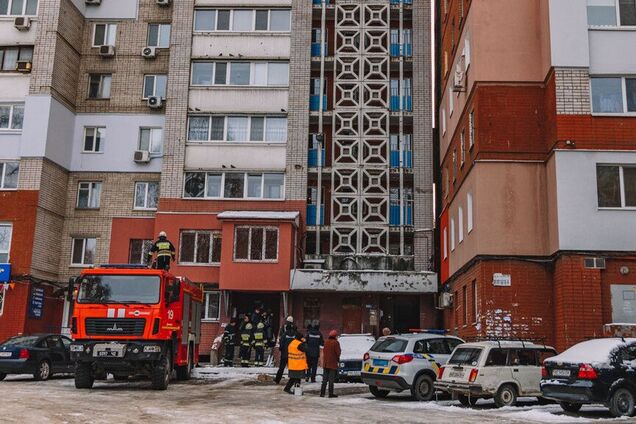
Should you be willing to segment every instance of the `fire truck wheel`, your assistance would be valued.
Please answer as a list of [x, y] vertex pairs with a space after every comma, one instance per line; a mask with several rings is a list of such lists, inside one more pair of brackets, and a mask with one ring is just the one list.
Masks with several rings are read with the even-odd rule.
[[190, 378], [193, 367], [193, 352], [191, 348], [189, 355], [188, 356], [188, 360], [187, 365], [183, 366], [178, 366], [176, 370], [177, 372], [177, 379], [181, 381], [187, 380], [191, 379]]
[[94, 382], [94, 378], [92, 374], [92, 369], [90, 364], [86, 363], [77, 363], [75, 370], [75, 387], [79, 389], [88, 389], [92, 388]]
[[171, 373], [172, 372], [171, 365], [171, 358], [170, 351], [168, 351], [154, 368], [151, 375], [152, 387], [155, 390], [166, 390], [169, 384]]

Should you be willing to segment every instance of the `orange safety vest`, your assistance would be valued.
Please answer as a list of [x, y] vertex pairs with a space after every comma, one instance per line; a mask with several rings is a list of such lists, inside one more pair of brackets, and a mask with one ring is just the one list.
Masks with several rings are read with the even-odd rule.
[[298, 347], [302, 342], [296, 339], [293, 339], [288, 346], [288, 369], [291, 371], [305, 371], [308, 367], [305, 353], [299, 350]]

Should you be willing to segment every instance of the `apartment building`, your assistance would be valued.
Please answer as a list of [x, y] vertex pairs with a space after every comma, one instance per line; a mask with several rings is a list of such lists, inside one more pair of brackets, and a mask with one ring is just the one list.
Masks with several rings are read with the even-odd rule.
[[441, 260], [442, 304], [447, 307], [444, 316], [447, 329], [461, 336], [541, 338], [561, 349], [587, 338], [618, 330], [633, 331], [636, 320], [635, 250], [631, 235], [636, 227], [633, 204], [636, 128], [634, 96], [636, 4], [632, 1], [594, 0], [487, 1], [448, 0], [440, 2], [439, 19], [441, 39], [438, 69], [442, 96], [438, 105], [441, 168], [440, 193], [442, 209], [439, 215]]

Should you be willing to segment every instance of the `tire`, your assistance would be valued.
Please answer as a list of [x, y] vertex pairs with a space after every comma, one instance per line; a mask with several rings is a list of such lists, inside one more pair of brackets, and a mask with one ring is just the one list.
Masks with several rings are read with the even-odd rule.
[[377, 398], [383, 399], [387, 397], [391, 391], [387, 390], [379, 389], [378, 387], [374, 386], [369, 386], [369, 389], [372, 395]]
[[411, 389], [411, 393], [414, 400], [421, 401], [429, 401], [433, 398], [435, 391], [434, 387], [433, 380], [429, 375], [424, 374], [419, 376], [415, 379], [414, 383]]
[[494, 397], [495, 404], [499, 407], [514, 406], [517, 401], [517, 391], [514, 385], [510, 384], [505, 384], [500, 387]]
[[625, 387], [621, 387], [614, 392], [610, 398], [609, 403], [609, 409], [611, 414], [615, 417], [629, 416], [633, 416], [635, 412], [635, 408], [636, 401], [634, 393]]
[[75, 370], [75, 387], [78, 389], [92, 389], [94, 382], [94, 378], [92, 372], [92, 366], [88, 363], [77, 363]]
[[581, 408], [582, 404], [577, 403], [565, 402], [561, 402], [559, 403], [562, 409], [567, 412], [574, 413], [578, 412]]
[[465, 407], [470, 407], [475, 406], [479, 398], [471, 396], [461, 395], [462, 394], [458, 395], [458, 399], [461, 405]]
[[181, 381], [185, 381], [190, 379], [191, 374], [193, 367], [193, 350], [190, 350], [190, 352], [188, 356], [188, 360], [187, 365], [177, 367], [176, 372], [177, 376], [177, 380]]
[[151, 376], [151, 381], [152, 389], [157, 390], [166, 390], [169, 384], [172, 369], [171, 365], [172, 365], [170, 352], [168, 351], [161, 359], [157, 365], [153, 368]]
[[36, 381], [45, 381], [49, 379], [52, 375], [50, 362], [47, 360], [41, 360], [38, 365], [33, 375]]
[[6, 378], [7, 374], [5, 373], [0, 373], [0, 381], [4, 380]]

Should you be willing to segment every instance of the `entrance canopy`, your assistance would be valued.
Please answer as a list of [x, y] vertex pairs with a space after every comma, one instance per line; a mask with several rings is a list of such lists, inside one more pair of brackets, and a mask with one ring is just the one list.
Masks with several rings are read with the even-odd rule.
[[438, 284], [437, 274], [432, 272], [400, 271], [374, 271], [336, 270], [291, 269], [291, 291], [331, 291], [354, 292], [382, 292], [405, 293], [436, 293]]

